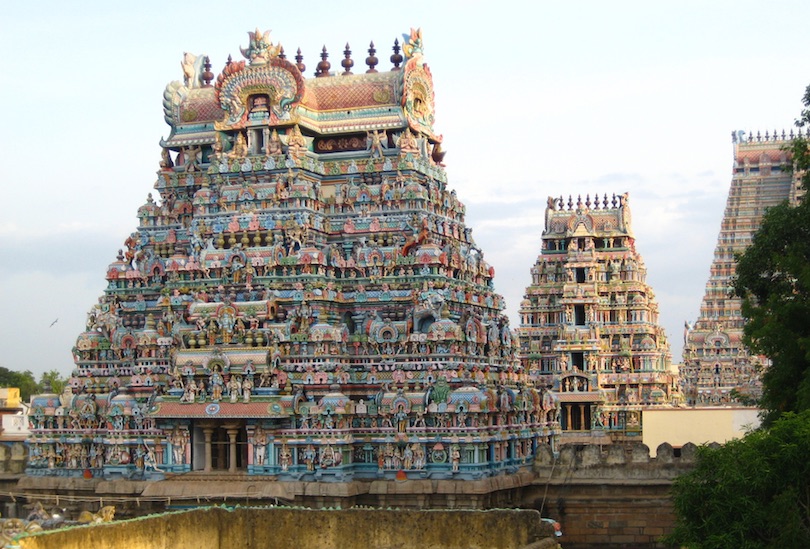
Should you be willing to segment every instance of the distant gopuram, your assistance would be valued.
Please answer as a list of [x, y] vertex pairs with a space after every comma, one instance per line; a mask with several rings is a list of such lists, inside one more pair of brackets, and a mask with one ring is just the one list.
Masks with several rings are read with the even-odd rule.
[[575, 440], [578, 433], [584, 435], [583, 441], [621, 441], [640, 434], [644, 409], [655, 406], [669, 406], [679, 398], [667, 340], [659, 321], [658, 307], [653, 291], [646, 282], [646, 267], [634, 244], [628, 194], [620, 196], [557, 198], [549, 197], [542, 240], [542, 251], [531, 271], [532, 281], [521, 304], [519, 335], [521, 361], [524, 369], [538, 384], [553, 387], [561, 402], [561, 419], [564, 440]]
[[447, 186], [441, 135], [434, 132], [434, 89], [418, 29], [394, 43], [391, 70], [380, 71], [373, 42], [361, 70], [356, 67], [348, 44], [334, 72], [325, 47], [310, 79], [300, 51], [293, 59], [264, 32], [251, 32], [242, 62], [229, 58], [219, 74], [213, 74], [208, 56], [185, 54], [181, 63], [184, 80], [170, 83], [163, 94], [163, 111], [171, 132], [163, 141], [155, 191], [137, 211], [139, 224], [106, 272], [108, 287], [91, 312], [74, 349], [75, 370], [63, 395], [40, 395], [32, 401], [29, 475], [162, 479], [167, 473], [230, 471], [284, 480], [335, 481], [368, 478], [472, 479], [515, 471], [531, 462], [538, 445], [555, 444], [560, 432], [558, 402], [543, 384], [537, 387], [520, 366], [501, 296], [494, 292], [493, 273], [465, 223], [465, 207]]
[[735, 254], [744, 251], [759, 227], [763, 215], [768, 208], [787, 200], [795, 202], [800, 189], [792, 173], [789, 153], [784, 148], [794, 136], [793, 132], [779, 135], [775, 132], [755, 135], [738, 132], [733, 133], [734, 153], [733, 175], [711, 268], [697, 321], [692, 326], [687, 323], [684, 328], [683, 364], [680, 371], [682, 390], [688, 405], [703, 405], [750, 404], [762, 394], [758, 370], [768, 366], [768, 360], [763, 356], [752, 356], [742, 341], [744, 321], [741, 312], [741, 300], [732, 295], [731, 282], [735, 274]]

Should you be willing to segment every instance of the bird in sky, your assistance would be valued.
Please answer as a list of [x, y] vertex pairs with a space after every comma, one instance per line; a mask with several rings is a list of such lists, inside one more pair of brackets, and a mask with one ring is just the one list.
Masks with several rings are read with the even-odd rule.
[[57, 323], [59, 319], [58, 318], [56, 319], [50, 324], [49, 328], [56, 324]]

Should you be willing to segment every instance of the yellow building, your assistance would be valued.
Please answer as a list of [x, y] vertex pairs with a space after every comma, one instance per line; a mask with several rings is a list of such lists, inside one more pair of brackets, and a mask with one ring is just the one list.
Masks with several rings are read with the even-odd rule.
[[760, 422], [758, 409], [747, 407], [713, 407], [691, 408], [648, 409], [644, 413], [644, 427], [642, 433], [642, 442], [650, 448], [651, 457], [655, 456], [659, 445], [666, 442], [677, 449], [689, 442], [697, 445], [714, 442], [723, 443], [736, 438], [741, 438], [749, 431], [758, 427]]
[[8, 387], [10, 388], [0, 388], [0, 408], [11, 408], [16, 409], [20, 407], [20, 388]]

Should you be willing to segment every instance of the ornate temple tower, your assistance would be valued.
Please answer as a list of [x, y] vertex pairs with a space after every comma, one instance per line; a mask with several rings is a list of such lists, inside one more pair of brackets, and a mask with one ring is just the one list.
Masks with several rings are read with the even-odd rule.
[[522, 366], [538, 384], [553, 387], [561, 402], [561, 422], [564, 431], [590, 431], [589, 436], [604, 434], [615, 440], [640, 432], [643, 408], [668, 404], [674, 398], [668, 341], [658, 322], [658, 308], [653, 291], [645, 282], [646, 268], [634, 245], [628, 195], [578, 200], [549, 197], [542, 240], [542, 251], [531, 271], [532, 279], [520, 308], [521, 324], [518, 328]]
[[746, 403], [759, 397], [762, 391], [757, 369], [767, 366], [767, 358], [760, 356], [751, 356], [742, 342], [744, 320], [741, 314], [741, 300], [732, 295], [731, 281], [735, 273], [735, 255], [745, 250], [760, 225], [761, 219], [767, 208], [787, 200], [796, 201], [800, 189], [790, 171], [789, 153], [783, 150], [793, 135], [786, 136], [784, 132], [779, 137], [775, 130], [772, 136], [767, 131], [765, 136], [749, 134], [746, 140], [744, 132], [734, 133], [734, 170], [720, 231], [698, 319], [693, 326], [685, 325], [683, 363], [680, 369], [682, 390], [687, 403], [694, 405], [718, 405]]
[[155, 187], [161, 199], [150, 197], [138, 211], [140, 223], [107, 271], [108, 288], [92, 311], [74, 350], [76, 367], [65, 395], [43, 395], [34, 400], [29, 474], [158, 477], [167, 472], [228, 470], [289, 480], [348, 480], [354, 478], [474, 478], [508, 472], [530, 463], [538, 444], [552, 443], [559, 433], [558, 406], [552, 394], [522, 373], [500, 295], [493, 290], [493, 272], [464, 222], [465, 208], [447, 184], [440, 136], [434, 130], [434, 92], [430, 70], [422, 55], [422, 33], [412, 30], [401, 49], [395, 42], [392, 69], [380, 73], [373, 43], [364, 70], [355, 75], [348, 45], [338, 73], [333, 73], [324, 48], [313, 78], [307, 78], [300, 49], [294, 64], [267, 33], [252, 32], [242, 61], [229, 60], [216, 78], [206, 55], [183, 57], [184, 82], [169, 83], [162, 102], [171, 134], [161, 142], [162, 158]]

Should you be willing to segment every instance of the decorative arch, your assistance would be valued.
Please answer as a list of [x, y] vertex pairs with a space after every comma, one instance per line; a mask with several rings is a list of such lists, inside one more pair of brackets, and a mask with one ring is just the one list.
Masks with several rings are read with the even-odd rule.
[[378, 343], [391, 342], [398, 341], [399, 333], [395, 326], [391, 325], [386, 325], [379, 328], [377, 332], [376, 339]]
[[401, 395], [397, 395], [390, 403], [390, 410], [397, 411], [401, 407], [405, 413], [410, 413], [411, 409], [411, 404], [408, 399]]
[[406, 119], [411, 129], [420, 134], [426, 134], [431, 141], [442, 142], [442, 137], [436, 135], [433, 128], [435, 107], [435, 95], [433, 86], [432, 75], [428, 66], [420, 62], [415, 58], [411, 58], [404, 67], [402, 104]]
[[220, 131], [241, 129], [247, 125], [251, 97], [266, 96], [268, 101], [269, 125], [275, 125], [290, 118], [290, 112], [300, 103], [305, 91], [305, 82], [299, 70], [289, 61], [277, 57], [269, 58], [266, 64], [246, 66], [244, 61], [230, 63], [218, 77], [215, 86], [215, 96], [226, 115], [223, 120], [215, 123], [215, 128]]

